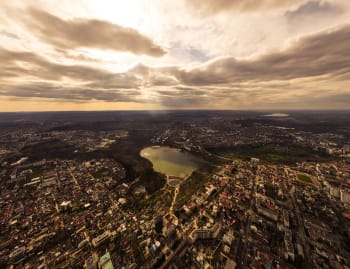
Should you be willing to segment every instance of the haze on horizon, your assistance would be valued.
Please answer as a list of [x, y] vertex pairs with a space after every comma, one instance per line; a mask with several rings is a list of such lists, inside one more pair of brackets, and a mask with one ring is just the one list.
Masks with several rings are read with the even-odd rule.
[[0, 111], [111, 110], [208, 109], [349, 109], [350, 98], [350, 1], [344, 0], [178, 0], [131, 0], [125, 1], [89, 0], [25, 0], [13, 0], [0, 2]]

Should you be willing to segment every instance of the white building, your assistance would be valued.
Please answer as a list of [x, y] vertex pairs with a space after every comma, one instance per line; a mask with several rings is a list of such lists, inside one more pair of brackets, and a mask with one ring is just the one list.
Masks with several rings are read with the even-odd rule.
[[346, 190], [340, 190], [340, 198], [341, 202], [345, 203], [346, 204], [350, 204], [350, 192], [349, 192]]

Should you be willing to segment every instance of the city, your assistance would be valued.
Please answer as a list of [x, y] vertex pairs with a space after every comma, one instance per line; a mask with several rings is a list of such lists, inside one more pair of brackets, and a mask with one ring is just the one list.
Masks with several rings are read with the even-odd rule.
[[44, 0], [2, 0], [0, 8], [0, 269], [350, 269], [350, 0]]
[[[340, 130], [333, 121], [333, 132], [320, 132], [317, 121], [313, 123], [314, 132], [298, 130], [290, 120], [293, 116], [280, 117], [229, 112], [208, 112], [205, 122], [194, 112], [172, 112], [157, 116], [137, 113], [139, 120], [125, 119], [116, 112], [111, 114], [118, 128], [111, 127], [111, 121], [99, 121], [99, 125], [87, 123], [89, 130], [73, 117], [68, 125], [61, 114], [53, 115], [61, 118], [54, 121], [39, 119], [34, 122], [27, 122], [13, 132], [11, 125], [3, 120], [1, 138], [1, 230], [0, 261], [3, 267], [29, 268], [348, 268], [350, 253], [349, 239], [350, 205], [350, 162], [349, 125], [339, 121]], [[130, 140], [139, 139], [132, 145], [160, 147], [169, 146], [202, 157], [205, 163], [187, 177], [174, 184], [157, 173], [149, 176], [160, 181], [157, 188], [149, 187], [148, 167], [139, 168], [140, 163], [124, 161], [123, 144], [130, 146]], [[252, 156], [235, 155], [243, 152], [241, 145], [253, 147], [245, 150]], [[158, 127], [145, 129], [143, 125], [156, 121]], [[280, 152], [282, 145], [289, 145], [288, 152]], [[110, 154], [111, 150], [120, 150], [121, 155]], [[269, 154], [259, 151], [268, 145]], [[140, 139], [137, 132], [142, 132], [144, 136]], [[272, 145], [277, 145], [277, 151], [272, 150]], [[310, 127], [309, 119], [304, 123]], [[259, 150], [254, 152], [254, 144]], [[95, 112], [96, 118], [102, 116]], [[178, 122], [183, 115], [182, 124]]]

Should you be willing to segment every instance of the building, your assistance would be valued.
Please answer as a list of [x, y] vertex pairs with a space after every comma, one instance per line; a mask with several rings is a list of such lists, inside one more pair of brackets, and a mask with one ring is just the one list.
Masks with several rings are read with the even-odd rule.
[[20, 247], [18, 248], [17, 248], [10, 253], [8, 257], [9, 259], [9, 263], [15, 263], [21, 259], [24, 258], [25, 254], [25, 247]]
[[340, 196], [340, 189], [337, 187], [331, 186], [330, 189], [330, 195], [336, 198], [339, 198]]
[[340, 190], [340, 198], [341, 202], [345, 203], [346, 204], [350, 204], [350, 192], [349, 192], [346, 190]]
[[66, 211], [72, 207], [72, 205], [71, 201], [64, 201], [58, 206], [60, 206], [60, 210], [61, 212], [65, 212]]
[[268, 218], [274, 221], [277, 221], [278, 219], [278, 215], [273, 211], [269, 209], [265, 208], [260, 208], [260, 206], [257, 210], [259, 214], [263, 215], [263, 216]]
[[92, 239], [92, 244], [95, 248], [100, 246], [106, 242], [110, 237], [110, 235], [109, 231], [105, 231], [104, 233]]
[[193, 239], [193, 241], [195, 241], [199, 239], [216, 239], [219, 234], [221, 230], [221, 225], [217, 223], [210, 229], [197, 229], [193, 231], [192, 230], [191, 236]]
[[287, 259], [291, 259], [293, 262], [295, 257], [294, 249], [292, 241], [292, 232], [289, 230], [287, 230], [285, 231], [284, 240], [286, 252], [286, 255], [285, 255]]

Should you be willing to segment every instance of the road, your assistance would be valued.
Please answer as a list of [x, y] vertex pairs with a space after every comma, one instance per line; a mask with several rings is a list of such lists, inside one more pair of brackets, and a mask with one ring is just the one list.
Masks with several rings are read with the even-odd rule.
[[251, 231], [250, 227], [251, 227], [252, 218], [253, 214], [253, 207], [255, 203], [256, 182], [258, 178], [259, 177], [255, 174], [254, 178], [253, 179], [253, 183], [251, 188], [250, 197], [250, 203], [249, 208], [247, 211], [246, 223], [245, 230], [240, 243], [242, 246], [241, 265], [240, 263], [239, 268], [247, 268], [247, 262], [248, 254], [247, 252], [249, 248], [249, 240]]
[[73, 180], [78, 187], [80, 190], [81, 188], [77, 180], [72, 171], [72, 169], [70, 166], [69, 171], [71, 176]]
[[305, 257], [307, 260], [309, 256], [310, 258], [310, 248], [307, 237], [305, 233], [304, 224], [303, 220], [302, 215], [298, 206], [296, 202], [295, 193], [295, 189], [294, 185], [291, 189], [290, 193], [292, 200], [293, 206], [295, 210], [295, 213], [298, 225], [298, 231], [297, 233], [299, 238], [300, 238], [304, 248], [305, 253]]
[[177, 197], [180, 190], [180, 184], [178, 184], [175, 189], [174, 195], [171, 206], [170, 205], [170, 209], [169, 209], [171, 214], [173, 214], [173, 208], [175, 204], [176, 200]]
[[203, 151], [203, 153], [208, 154], [206, 155], [217, 157], [217, 158], [229, 161], [234, 161], [235, 159], [225, 157], [218, 155], [215, 154], [207, 151]]

